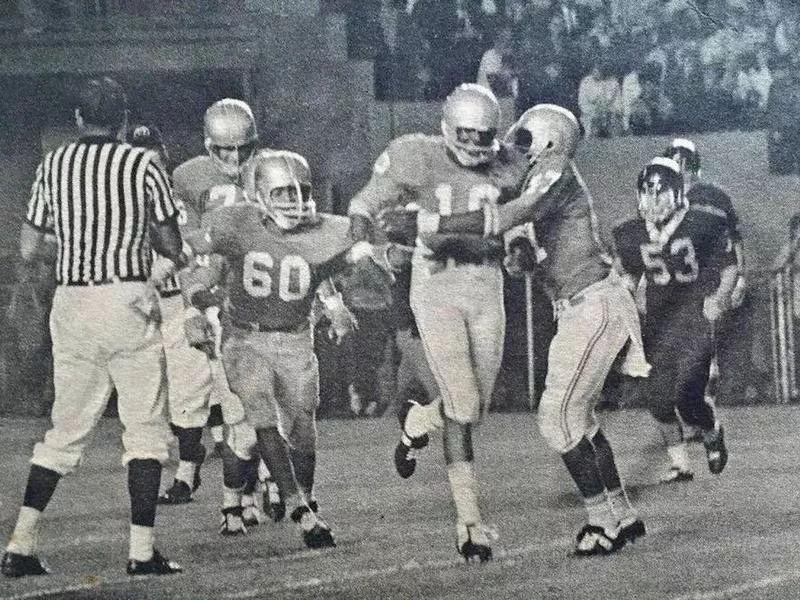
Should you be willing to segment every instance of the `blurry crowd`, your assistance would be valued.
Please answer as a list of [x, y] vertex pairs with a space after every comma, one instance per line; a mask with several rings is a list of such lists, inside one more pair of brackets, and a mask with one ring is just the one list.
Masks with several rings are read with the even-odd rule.
[[[348, 15], [350, 56], [375, 60], [376, 94], [381, 100], [439, 100], [459, 82], [474, 81], [490, 85], [498, 96], [514, 98], [517, 114], [538, 102], [552, 102], [566, 106], [579, 114], [587, 136], [761, 128], [776, 113], [780, 114], [787, 99], [786, 86], [794, 95], [800, 36], [800, 4], [788, 0], [378, 0], [335, 2]], [[784, 95], [771, 104], [771, 92], [776, 89]]]

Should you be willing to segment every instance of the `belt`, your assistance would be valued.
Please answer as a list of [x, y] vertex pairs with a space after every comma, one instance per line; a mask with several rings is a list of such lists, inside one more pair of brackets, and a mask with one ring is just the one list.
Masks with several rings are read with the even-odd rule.
[[110, 279], [98, 281], [79, 281], [59, 282], [59, 285], [66, 286], [91, 287], [104, 285], [108, 285], [127, 282], [146, 282], [149, 277], [141, 276], [120, 277], [116, 276]]
[[182, 293], [181, 289], [173, 289], [175, 290], [165, 291], [159, 291], [159, 295], [160, 297], [165, 299], [174, 297], [181, 294]]
[[228, 321], [236, 327], [243, 330], [253, 332], [271, 332], [294, 333], [299, 333], [308, 330], [310, 325], [307, 320], [294, 327], [282, 328], [256, 322], [252, 322], [242, 321], [228, 317]]

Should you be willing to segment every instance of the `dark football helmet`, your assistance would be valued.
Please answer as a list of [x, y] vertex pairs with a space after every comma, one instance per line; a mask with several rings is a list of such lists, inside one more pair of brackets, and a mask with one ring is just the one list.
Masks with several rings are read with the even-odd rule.
[[658, 226], [666, 222], [679, 210], [685, 206], [683, 175], [678, 164], [673, 159], [662, 157], [656, 157], [639, 173], [637, 181], [638, 210], [641, 216], [648, 222]]

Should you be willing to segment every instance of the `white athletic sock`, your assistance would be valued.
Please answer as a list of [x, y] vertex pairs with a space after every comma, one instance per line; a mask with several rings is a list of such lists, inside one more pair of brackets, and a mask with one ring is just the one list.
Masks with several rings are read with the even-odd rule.
[[22, 506], [20, 509], [17, 522], [6, 549], [10, 552], [25, 555], [31, 555], [35, 553], [37, 546], [38, 523], [42, 513], [38, 510], [32, 507]]
[[608, 500], [611, 504], [611, 508], [618, 521], [625, 521], [634, 520], [637, 515], [636, 511], [631, 505], [626, 493], [622, 488], [607, 491]]
[[223, 509], [228, 508], [237, 507], [241, 506], [242, 493], [241, 489], [232, 489], [234, 488], [223, 487]]
[[453, 498], [459, 522], [469, 525], [481, 523], [481, 516], [477, 501], [476, 487], [473, 462], [459, 461], [448, 465], [447, 472]]
[[688, 449], [688, 445], [685, 441], [680, 443], [673, 445], [667, 447], [667, 452], [671, 460], [672, 466], [682, 471], [688, 472], [691, 471], [691, 467]]
[[611, 503], [604, 492], [595, 496], [583, 499], [588, 515], [588, 520], [589, 524], [599, 526], [612, 531], [617, 528], [618, 520], [612, 509]]
[[130, 535], [129, 558], [133, 560], [142, 561], [150, 561], [153, 557], [154, 535], [154, 528], [140, 525], [130, 524]]
[[180, 460], [175, 475], [175, 479], [186, 483], [190, 489], [193, 488], [196, 465], [195, 463], [186, 461]]
[[214, 426], [210, 427], [210, 431], [212, 438], [215, 443], [220, 443], [224, 441], [224, 429], [222, 425]]

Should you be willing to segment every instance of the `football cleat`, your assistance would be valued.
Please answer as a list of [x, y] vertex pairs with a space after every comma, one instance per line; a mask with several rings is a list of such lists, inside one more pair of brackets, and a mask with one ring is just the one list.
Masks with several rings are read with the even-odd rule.
[[694, 477], [693, 472], [673, 465], [660, 477], [659, 481], [662, 483], [674, 483], [692, 481]]
[[126, 568], [127, 574], [133, 576], [158, 575], [166, 575], [180, 573], [183, 571], [182, 567], [178, 564], [161, 555], [158, 551], [154, 549], [152, 558], [148, 561], [140, 561], [132, 559], [128, 560]]
[[242, 521], [245, 527], [250, 527], [258, 525], [263, 522], [266, 517], [260, 508], [263, 504], [262, 494], [258, 491], [251, 494], [244, 494], [241, 499], [242, 513]]
[[276, 523], [284, 519], [286, 512], [286, 505], [283, 498], [281, 497], [276, 483], [271, 479], [265, 481], [266, 487], [266, 491], [263, 496], [263, 512]]
[[622, 534], [621, 529], [615, 532], [610, 531], [600, 526], [591, 524], [586, 524], [576, 536], [576, 542], [572, 554], [577, 557], [601, 556], [613, 553], [623, 548], [627, 540]]
[[166, 490], [158, 499], [158, 504], [163, 505], [177, 505], [192, 502], [192, 491], [187, 483], [176, 479], [171, 487]]
[[7, 551], [3, 555], [0, 565], [0, 571], [5, 577], [16, 578], [26, 576], [45, 575], [51, 572], [44, 563], [35, 555], [25, 555]]
[[223, 508], [219, 531], [220, 535], [227, 536], [235, 536], [247, 534], [247, 530], [243, 521], [243, 510], [241, 506], [236, 507], [231, 507]]
[[293, 510], [290, 517], [292, 521], [298, 524], [302, 532], [303, 540], [307, 547], [313, 549], [319, 549], [333, 547], [337, 546], [328, 526], [308, 505], [301, 505]]
[[[415, 471], [417, 460], [417, 449], [413, 445], [415, 443], [420, 443], [421, 438], [416, 438], [416, 440], [410, 440], [412, 445], [407, 445], [405, 441], [410, 439], [405, 436], [403, 440], [397, 444], [394, 454], [394, 463], [398, 475], [405, 479], [411, 477]], [[420, 448], [427, 444], [427, 439], [423, 445]]]
[[491, 541], [497, 539], [497, 533], [492, 529], [482, 524], [467, 524], [457, 523], [457, 551], [463, 557], [466, 562], [476, 562], [485, 563], [492, 559]]
[[646, 529], [643, 521], [637, 517], [631, 517], [620, 522], [620, 529], [618, 537], [622, 538], [627, 542], [633, 543], [639, 538], [644, 536], [646, 533]]
[[728, 460], [728, 452], [724, 440], [724, 430], [721, 425], [703, 434], [703, 442], [706, 452], [709, 469], [712, 474], [720, 474], [724, 469]]

